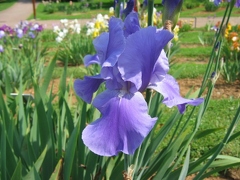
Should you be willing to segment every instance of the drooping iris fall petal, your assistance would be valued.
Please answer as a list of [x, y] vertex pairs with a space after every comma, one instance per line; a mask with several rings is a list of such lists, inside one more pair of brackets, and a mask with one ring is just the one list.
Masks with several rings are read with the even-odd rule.
[[93, 93], [97, 91], [101, 83], [105, 81], [99, 76], [101, 75], [96, 75], [98, 76], [85, 76], [83, 80], [77, 79], [74, 82], [74, 88], [77, 95], [82, 98], [85, 102], [90, 103], [91, 103], [93, 95]]
[[171, 107], [176, 106], [178, 107], [180, 113], [184, 113], [186, 109], [186, 105], [190, 104], [188, 105], [196, 106], [202, 103], [204, 99], [202, 98], [193, 99], [189, 99], [183, 98], [180, 94], [179, 90], [179, 86], [175, 79], [171, 76], [170, 75], [166, 75], [166, 77], [161, 81], [154, 84], [150, 84], [149, 87], [150, 88], [151, 88], [162, 94], [164, 98], [163, 103], [167, 106], [171, 108]]
[[112, 156], [116, 155], [120, 152], [127, 154], [133, 154], [151, 130], [156, 122], [157, 118], [151, 118], [148, 114], [148, 108], [144, 98], [141, 93], [137, 92], [135, 94], [127, 93], [123, 93], [117, 90], [107, 90], [100, 94], [94, 99], [93, 104], [95, 107], [99, 109], [102, 114], [102, 117], [90, 124], [86, 126], [82, 134], [82, 138], [85, 145], [92, 151], [97, 154], [104, 156]]

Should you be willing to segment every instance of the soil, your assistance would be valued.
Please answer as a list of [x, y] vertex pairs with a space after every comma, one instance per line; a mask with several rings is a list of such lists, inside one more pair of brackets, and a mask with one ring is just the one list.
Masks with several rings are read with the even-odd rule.
[[[215, 84], [215, 87], [212, 96], [213, 99], [229, 98], [233, 98], [235, 99], [240, 98], [240, 82], [239, 80], [232, 83], [228, 83], [221, 77], [219, 77]], [[179, 83], [180, 88], [180, 92], [182, 96], [185, 96], [193, 86], [193, 92], [200, 88], [202, 82], [202, 78], [197, 78], [193, 79], [188, 78], [184, 79], [180, 79], [176, 81]]]

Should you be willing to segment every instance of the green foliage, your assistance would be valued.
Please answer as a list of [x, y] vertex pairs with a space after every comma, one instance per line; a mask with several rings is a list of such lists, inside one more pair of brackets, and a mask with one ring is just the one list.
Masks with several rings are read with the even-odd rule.
[[[5, 91], [6, 86], [5, 81], [6, 77], [9, 80], [10, 84], [10, 88], [12, 92], [14, 92], [19, 88], [21, 83], [23, 83], [26, 87], [30, 87], [31, 85], [30, 79], [33, 77], [37, 83], [41, 81], [44, 66], [44, 62], [45, 63], [43, 58], [46, 54], [47, 48], [44, 48], [40, 47], [40, 43], [39, 39], [29, 39], [23, 42], [25, 44], [22, 44], [18, 47], [14, 47], [13, 42], [11, 39], [7, 39], [8, 43], [8, 44], [5, 48], [5, 49], [4, 53], [0, 54], [0, 84], [2, 91]], [[15, 44], [20, 44], [20, 39], [19, 41], [15, 39]], [[22, 73], [23, 77], [21, 79], [21, 75]]]
[[192, 9], [198, 7], [200, 4], [198, 0], [186, 0], [188, 1], [184, 1], [184, 6], [188, 9]]
[[210, 2], [209, 0], [206, 0], [204, 4], [205, 10], [208, 12], [213, 12], [217, 10], [218, 8], [219, 7], [215, 5], [214, 2]]
[[233, 82], [237, 80], [240, 80], [240, 56], [239, 45], [240, 41], [239, 38], [240, 34], [240, 30], [238, 25], [234, 26], [233, 27], [229, 24], [225, 30], [225, 35], [222, 41], [221, 45], [219, 45], [218, 50], [220, 51], [222, 58], [221, 60], [223, 61], [221, 65], [220, 63], [219, 69], [221, 72], [224, 78], [227, 82]]
[[17, 0], [0, 0], [0, 11], [2, 11], [12, 6]]
[[199, 32], [198, 38], [201, 44], [203, 45], [212, 46], [215, 40], [215, 36], [213, 32], [209, 32], [201, 31], [203, 32]]
[[55, 6], [51, 3], [47, 3], [44, 7], [43, 12], [45, 12], [49, 14], [51, 14], [55, 12], [56, 10], [55, 11]]
[[69, 35], [68, 37], [69, 39], [65, 42], [61, 43], [59, 47], [60, 49], [60, 50], [58, 54], [58, 60], [64, 63], [66, 63], [66, 62], [70, 65], [82, 65], [83, 63], [83, 59], [86, 54], [93, 54], [95, 50], [94, 49], [92, 42], [92, 38], [89, 37], [85, 35], [80, 35], [76, 34], [74, 35]]

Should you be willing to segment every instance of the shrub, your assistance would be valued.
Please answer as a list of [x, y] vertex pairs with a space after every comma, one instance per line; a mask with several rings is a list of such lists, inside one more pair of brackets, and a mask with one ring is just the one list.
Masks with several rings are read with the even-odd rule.
[[218, 5], [217, 7], [213, 2], [211, 2], [208, 0], [206, 2], [205, 0], [204, 7], [205, 5], [205, 10], [208, 12], [213, 12], [217, 10], [218, 9]]
[[197, 1], [185, 1], [185, 3], [184, 4], [187, 9], [191, 9], [195, 8], [199, 6], [199, 2]]
[[51, 14], [55, 12], [55, 8], [53, 4], [49, 3], [48, 3], [44, 6], [44, 10], [43, 11], [47, 13]]
[[192, 28], [192, 22], [183, 21], [179, 21], [178, 24], [179, 28], [179, 32], [187, 32], [191, 30]]

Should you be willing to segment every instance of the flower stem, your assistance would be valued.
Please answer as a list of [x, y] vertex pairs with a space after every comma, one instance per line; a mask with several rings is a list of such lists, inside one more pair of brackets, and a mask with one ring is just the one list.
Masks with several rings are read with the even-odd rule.
[[153, 12], [154, 4], [154, 0], [148, 0], [148, 26], [152, 26], [153, 24]]

